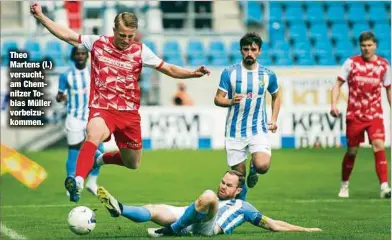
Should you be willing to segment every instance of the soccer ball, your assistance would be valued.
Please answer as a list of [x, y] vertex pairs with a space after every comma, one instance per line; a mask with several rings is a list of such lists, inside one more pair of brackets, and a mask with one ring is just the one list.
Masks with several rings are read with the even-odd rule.
[[70, 230], [76, 234], [80, 235], [84, 235], [89, 233], [92, 232], [95, 227], [96, 223], [96, 217], [95, 212], [90, 209], [90, 208], [83, 206], [79, 206], [74, 208], [69, 212], [68, 217], [68, 222]]

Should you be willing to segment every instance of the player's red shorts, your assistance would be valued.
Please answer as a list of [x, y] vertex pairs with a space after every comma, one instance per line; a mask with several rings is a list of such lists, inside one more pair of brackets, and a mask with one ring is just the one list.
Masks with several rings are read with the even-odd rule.
[[364, 136], [365, 131], [366, 131], [369, 138], [369, 141], [371, 144], [372, 140], [376, 140], [376, 139], [385, 141], [385, 131], [383, 121], [382, 119], [375, 119], [371, 121], [362, 121], [354, 119], [347, 119], [346, 123], [346, 127], [347, 143], [349, 147], [352, 147], [357, 146], [361, 143], [365, 141]]
[[[89, 120], [93, 118], [98, 117], [103, 118], [105, 122], [111, 133], [113, 133], [116, 143], [119, 148], [125, 148], [129, 149], [138, 150], [142, 148], [141, 127], [141, 119], [138, 111], [126, 111], [110, 110], [94, 108], [90, 108]], [[110, 136], [104, 141], [106, 142], [110, 140]]]

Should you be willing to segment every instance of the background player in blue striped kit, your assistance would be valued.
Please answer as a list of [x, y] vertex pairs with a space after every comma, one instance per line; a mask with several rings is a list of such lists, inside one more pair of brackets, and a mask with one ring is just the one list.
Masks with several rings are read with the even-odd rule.
[[[73, 63], [70, 68], [59, 76], [59, 86], [58, 93], [56, 97], [57, 102], [66, 102], [67, 114], [65, 125], [65, 130], [67, 135], [68, 151], [68, 155], [66, 163], [66, 172], [67, 176], [75, 176], [76, 166], [76, 161], [82, 144], [85, 138], [87, 121], [89, 111], [88, 106], [90, 83], [90, 72], [86, 63], [89, 55], [87, 50], [81, 48], [73, 47], [71, 51], [71, 59]], [[97, 187], [97, 178], [101, 167], [93, 167], [86, 182], [86, 189], [96, 195]], [[95, 158], [102, 154], [103, 150], [102, 143], [98, 149]]]
[[[226, 120], [225, 143], [228, 164], [231, 168], [240, 172], [246, 177], [246, 161], [248, 152], [251, 152], [250, 170], [247, 180], [247, 185], [251, 188], [255, 186], [258, 180], [258, 173], [263, 174], [269, 170], [271, 159], [271, 150], [268, 138], [268, 130], [275, 133], [277, 129], [277, 120], [280, 108], [280, 96], [279, 87], [275, 73], [258, 63], [256, 59], [261, 54], [262, 48], [262, 39], [257, 33], [247, 33], [240, 40], [240, 50], [243, 57], [242, 61], [227, 68], [222, 73], [218, 89], [214, 101], [215, 105], [222, 107], [228, 107], [228, 111]], [[272, 95], [272, 113], [270, 121], [267, 124], [266, 101], [266, 94], [267, 90]], [[247, 192], [247, 187], [244, 182], [239, 198], [244, 200]]]
[[113, 217], [118, 217], [121, 215], [135, 222], [142, 222], [151, 221], [164, 227], [159, 229], [153, 228], [148, 228], [148, 235], [151, 237], [156, 237], [176, 235], [185, 235], [191, 233], [198, 235], [210, 236], [221, 234], [231, 234], [235, 228], [246, 222], [253, 224], [255, 226], [278, 232], [311, 232], [322, 231], [318, 228], [307, 228], [290, 224], [286, 222], [278, 220], [274, 220], [262, 214], [251, 203], [238, 199], [234, 197], [242, 191], [240, 187], [245, 180], [243, 175], [239, 172], [234, 170], [230, 170], [225, 173], [220, 183], [217, 193], [211, 190], [204, 191], [195, 202], [186, 207], [178, 207], [162, 204], [139, 206], [141, 207], [125, 205], [116, 200], [109, 192], [102, 187], [98, 187], [98, 197]]

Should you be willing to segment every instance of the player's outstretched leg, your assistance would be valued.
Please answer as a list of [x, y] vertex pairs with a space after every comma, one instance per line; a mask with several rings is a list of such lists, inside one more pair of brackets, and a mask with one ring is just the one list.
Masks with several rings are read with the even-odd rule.
[[198, 200], [188, 206], [183, 215], [176, 221], [169, 226], [158, 229], [148, 229], [148, 233], [150, 237], [159, 237], [166, 236], [181, 235], [181, 231], [192, 224], [199, 222], [207, 221], [213, 217], [214, 217], [217, 211], [218, 207], [218, 203], [216, 194], [211, 190], [206, 190], [198, 199]]
[[105, 207], [108, 210], [112, 217], [119, 217], [121, 214], [121, 203], [118, 202], [106, 189], [101, 186], [97, 188], [97, 194], [98, 198]]

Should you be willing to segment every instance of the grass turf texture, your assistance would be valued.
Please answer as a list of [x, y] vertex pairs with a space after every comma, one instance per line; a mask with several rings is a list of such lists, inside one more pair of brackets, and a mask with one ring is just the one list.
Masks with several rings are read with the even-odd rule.
[[[247, 223], [236, 229], [232, 235], [224, 235], [213, 237], [215, 239], [362, 239], [390, 239], [391, 214], [390, 201], [379, 199], [379, 186], [375, 170], [372, 149], [361, 149], [357, 158], [350, 183], [350, 199], [338, 199], [337, 195], [340, 185], [341, 160], [344, 153], [344, 149], [301, 149], [299, 150], [273, 150], [273, 155], [271, 169], [266, 175], [260, 176], [258, 185], [248, 191], [248, 200], [265, 215], [291, 223], [311, 227], [321, 227], [325, 232], [317, 233], [273, 233]], [[9, 174], [2, 176], [1, 193], [1, 220], [4, 225], [29, 239], [136, 239], [147, 238], [146, 229], [157, 225], [150, 223], [135, 224], [125, 218], [111, 218], [95, 197], [85, 190], [78, 204], [73, 204], [67, 200], [64, 189], [66, 149], [55, 149], [39, 152], [26, 152], [26, 156], [44, 166], [49, 177], [35, 190], [28, 189]], [[167, 203], [179, 205], [187, 205], [194, 200], [206, 189], [216, 190], [222, 175], [227, 168], [224, 151], [185, 151], [177, 150], [167, 151], [144, 151], [141, 167], [136, 171], [112, 165], [104, 166], [98, 181], [123, 203], [140, 205], [150, 203]], [[76, 236], [67, 228], [67, 213], [77, 205], [85, 205], [93, 209], [97, 209], [97, 226], [91, 234], [84, 236]], [[6, 235], [1, 239], [9, 239]], [[184, 237], [194, 239], [199, 237]]]

